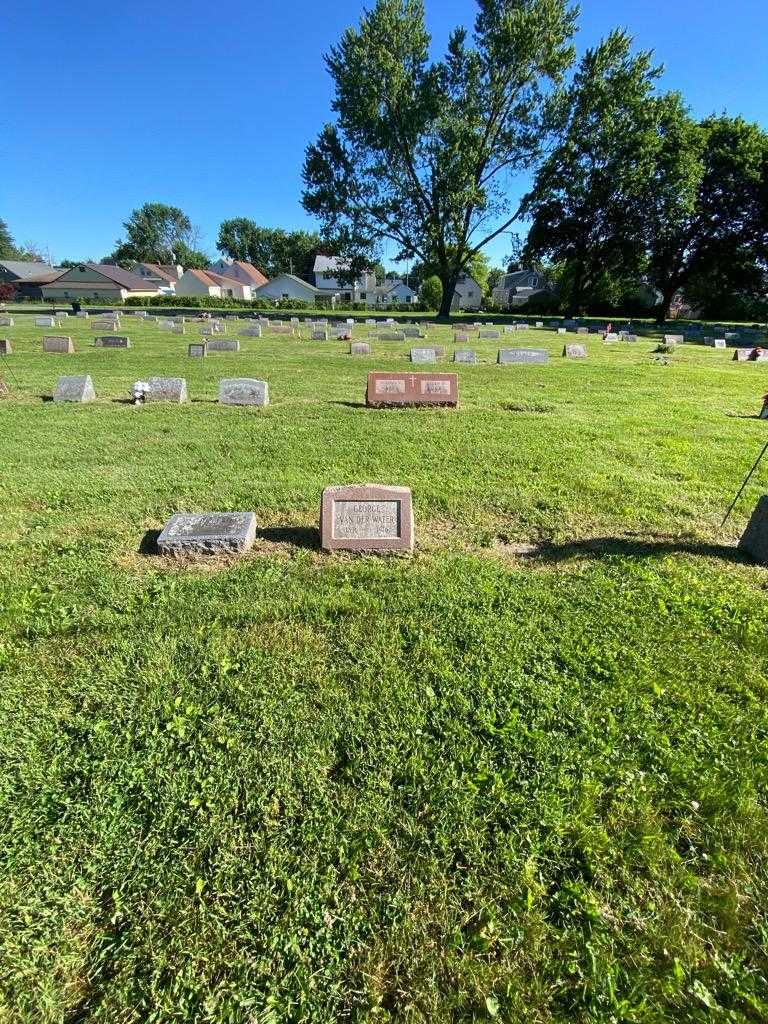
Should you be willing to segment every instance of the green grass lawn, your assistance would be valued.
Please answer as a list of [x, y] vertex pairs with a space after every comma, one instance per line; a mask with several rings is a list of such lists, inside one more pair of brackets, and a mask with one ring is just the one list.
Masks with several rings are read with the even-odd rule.
[[[16, 350], [0, 367], [13, 394], [0, 403], [0, 1022], [265, 1024], [345, 1022], [755, 1022], [768, 1020], [768, 594], [768, 573], [733, 550], [768, 473], [760, 469], [724, 532], [718, 528], [726, 506], [768, 437], [768, 423], [754, 418], [768, 389], [768, 367], [731, 362], [731, 353], [686, 345], [656, 364], [651, 341], [608, 346], [590, 335], [587, 361], [561, 359], [562, 337], [538, 330], [471, 344], [482, 360], [478, 366], [442, 364], [460, 376], [460, 409], [369, 411], [363, 404], [368, 369], [410, 369], [406, 343], [374, 342], [372, 357], [349, 357], [347, 342], [241, 338], [242, 352], [187, 358], [198, 324], [182, 339], [125, 317], [130, 351], [94, 349], [87, 323], [70, 320], [62, 332], [34, 327], [19, 314], [14, 328], [0, 328]], [[329, 557], [319, 552], [316, 528], [323, 486], [367, 481], [410, 486], [414, 497], [417, 548], [413, 558]], [[239, 561], [179, 565], [152, 554], [152, 537], [174, 511], [254, 510], [260, 527], [254, 551]], [[191, 400], [187, 406], [128, 405], [131, 384], [153, 375], [186, 376]], [[271, 406], [260, 410], [218, 406], [218, 379], [247, 375], [269, 381]], [[85, 407], [48, 402], [59, 374], [90, 373], [99, 401]], [[549, 366], [495, 366], [497, 347], [547, 346]], [[46, 333], [71, 333], [75, 355], [42, 354]], [[452, 352], [449, 330], [429, 336]]]

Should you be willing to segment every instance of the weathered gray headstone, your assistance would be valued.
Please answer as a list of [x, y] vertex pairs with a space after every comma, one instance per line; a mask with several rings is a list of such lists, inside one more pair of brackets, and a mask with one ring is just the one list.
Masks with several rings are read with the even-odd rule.
[[733, 357], [734, 361], [750, 361], [752, 357], [752, 348], [740, 348], [735, 349]]
[[514, 349], [500, 349], [498, 355], [498, 364], [513, 364], [517, 363], [526, 364], [544, 364], [548, 363], [549, 357], [548, 351], [544, 349], [526, 348], [518, 348]]
[[96, 397], [90, 375], [83, 376], [63, 376], [58, 379], [53, 397], [54, 402], [64, 402], [85, 403], [94, 401]]
[[379, 340], [390, 341], [405, 341], [405, 335], [400, 331], [384, 331], [379, 334]]
[[437, 355], [434, 348], [411, 348], [410, 353], [410, 360], [414, 363], [434, 363], [437, 359]]
[[406, 338], [420, 338], [424, 336], [418, 327], [404, 327], [402, 332]]
[[149, 388], [144, 399], [148, 402], [158, 402], [181, 403], [188, 401], [186, 381], [184, 378], [166, 378], [152, 377], [148, 382]]
[[578, 334], [589, 334], [589, 329], [587, 326], [577, 327], [576, 332]]
[[764, 565], [768, 564], [768, 495], [762, 495], [759, 499], [748, 524], [738, 544], [738, 549], [748, 555], [756, 561]]
[[207, 348], [208, 352], [215, 351], [240, 351], [240, 344], [238, 340], [218, 339], [213, 338], [207, 342]]
[[56, 326], [55, 318], [50, 316], [40, 316], [35, 318], [35, 326], [42, 327], [52, 327]]
[[587, 358], [587, 348], [582, 344], [570, 344], [565, 346], [562, 353], [565, 358]]
[[13, 317], [7, 316], [0, 316], [0, 326], [9, 327], [13, 327], [15, 322]]
[[174, 324], [171, 328], [171, 333], [178, 335], [185, 335], [185, 328], [184, 324]]
[[311, 332], [311, 340], [318, 341], [328, 341], [328, 331], [322, 327], [318, 329], [313, 329]]
[[117, 335], [107, 335], [94, 337], [94, 347], [119, 348], [130, 348], [131, 346], [129, 337]]
[[255, 539], [256, 521], [254, 512], [217, 512], [213, 513], [177, 513], [167, 521], [157, 540], [157, 549], [161, 555], [177, 557], [187, 555], [218, 555], [243, 553], [251, 548]]
[[13, 351], [10, 339], [0, 338], [0, 355], [6, 356], [12, 354], [12, 350]]
[[241, 337], [256, 337], [261, 338], [263, 333], [262, 327], [259, 324], [254, 326], [242, 329], [238, 332]]
[[75, 352], [71, 337], [67, 336], [44, 336], [42, 340], [43, 351], [50, 353], [63, 353], [70, 354]]
[[350, 355], [366, 356], [371, 354], [370, 344], [364, 342], [354, 342], [350, 344]]
[[81, 311], [83, 310], [76, 312], [76, 317], [79, 318], [84, 319], [88, 319], [90, 315], [87, 311]]
[[458, 363], [477, 364], [477, 358], [476, 353], [472, 350], [466, 350], [456, 349], [454, 353], [453, 361]]
[[323, 550], [330, 552], [338, 551], [409, 552], [413, 550], [414, 530], [411, 489], [403, 487], [391, 487], [374, 484], [328, 487], [323, 491], [320, 518], [321, 543]]
[[188, 346], [188, 356], [195, 358], [204, 358], [207, 354], [207, 344], [204, 342], [200, 343], [190, 343]]
[[269, 404], [268, 385], [266, 381], [248, 378], [235, 378], [233, 379], [222, 379], [219, 383], [219, 403], [226, 405], [243, 405], [264, 406]]
[[478, 333], [479, 339], [497, 339], [501, 336], [500, 331], [493, 329], [487, 329], [485, 330], [481, 329]]

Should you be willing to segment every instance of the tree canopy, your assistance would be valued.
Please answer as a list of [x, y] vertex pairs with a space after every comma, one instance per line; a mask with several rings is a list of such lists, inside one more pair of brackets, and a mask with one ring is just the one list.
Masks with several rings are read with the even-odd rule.
[[642, 271], [645, 258], [645, 224], [665, 132], [688, 120], [679, 95], [672, 93], [660, 97], [653, 89], [662, 69], [653, 66], [650, 52], [632, 53], [630, 36], [617, 30], [583, 56], [562, 104], [562, 137], [537, 172], [532, 189], [524, 201], [525, 213], [533, 219], [522, 259], [527, 266], [534, 259], [547, 258], [564, 267], [561, 282], [566, 310], [573, 313], [584, 312], [590, 300], [620, 291]]
[[381, 239], [392, 239], [398, 246], [397, 260], [416, 259], [435, 268], [444, 288], [440, 313], [448, 314], [458, 277], [474, 256], [518, 218], [520, 211], [509, 197], [509, 176], [529, 168], [540, 155], [552, 125], [552, 95], [575, 56], [571, 42], [577, 12], [563, 0], [480, 0], [471, 41], [462, 27], [452, 31], [444, 59], [431, 64], [422, 0], [378, 0], [372, 11], [364, 13], [358, 28], [349, 28], [325, 59], [335, 87], [335, 123], [326, 125], [316, 142], [308, 147], [303, 171], [305, 208], [320, 218], [325, 232], [348, 259], [350, 275], [358, 274]]
[[125, 240], [118, 240], [109, 260], [127, 267], [136, 262], [178, 263], [186, 267], [203, 267], [208, 265], [208, 257], [196, 248], [198, 232], [193, 226], [189, 218], [180, 208], [160, 203], [146, 203], [133, 212], [123, 225], [127, 236]]
[[216, 248], [229, 258], [250, 262], [269, 278], [283, 272], [289, 272], [312, 282], [312, 269], [314, 258], [321, 246], [320, 234], [300, 230], [294, 231], [261, 227], [248, 218], [240, 217], [223, 221], [220, 227]]
[[689, 121], [666, 136], [645, 224], [645, 239], [648, 251], [648, 280], [661, 292], [660, 319], [666, 318], [674, 295], [682, 289], [690, 293], [687, 298], [705, 299], [710, 309], [713, 296], [734, 295], [764, 297], [768, 260], [768, 132], [739, 118], [709, 117], [698, 123]]

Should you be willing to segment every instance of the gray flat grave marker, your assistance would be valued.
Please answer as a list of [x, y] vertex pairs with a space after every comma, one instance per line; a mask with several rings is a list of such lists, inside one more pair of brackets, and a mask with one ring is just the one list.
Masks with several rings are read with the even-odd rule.
[[354, 342], [350, 344], [350, 355], [365, 356], [370, 355], [371, 351], [369, 344], [364, 342]]
[[437, 361], [437, 354], [434, 348], [412, 348], [410, 351], [410, 360], [414, 363], [433, 363]]
[[129, 337], [117, 335], [107, 335], [94, 337], [94, 346], [106, 348], [130, 348], [131, 346]]
[[565, 346], [564, 347], [562, 355], [567, 358], [587, 358], [587, 348], [582, 344], [570, 344]]
[[208, 352], [215, 351], [240, 351], [240, 344], [238, 340], [218, 339], [213, 338], [207, 342], [207, 348]]
[[61, 353], [70, 354], [75, 352], [71, 337], [67, 336], [44, 336], [42, 340], [43, 351], [49, 353]]
[[549, 360], [549, 354], [546, 349], [524, 348], [517, 348], [513, 349], [500, 349], [497, 360], [499, 364], [546, 364]]
[[52, 327], [56, 326], [55, 318], [50, 316], [40, 316], [35, 318], [35, 326], [42, 327]]
[[466, 350], [456, 349], [454, 353], [453, 361], [458, 363], [473, 364], [477, 364], [477, 358], [476, 353], [472, 350]]
[[88, 403], [94, 401], [96, 397], [90, 375], [83, 376], [63, 376], [58, 379], [53, 397], [54, 402]]
[[683, 335], [664, 334], [664, 343], [670, 345], [683, 344], [685, 339]]
[[324, 488], [322, 496], [320, 518], [321, 541], [323, 550], [330, 552], [345, 550], [388, 553], [393, 552], [412, 552], [414, 542], [414, 529], [411, 489], [403, 487], [391, 487], [373, 484]]
[[239, 331], [239, 335], [243, 337], [256, 337], [261, 338], [263, 333], [261, 325], [256, 325], [256, 326], [244, 328]]
[[145, 401], [150, 402], [157, 402], [182, 403], [188, 400], [186, 381], [184, 378], [165, 378], [153, 377], [148, 381], [149, 389], [146, 394]]
[[171, 328], [171, 333], [178, 335], [185, 335], [185, 328], [184, 324], [174, 324]]
[[424, 336], [418, 327], [404, 327], [402, 332], [406, 338], [420, 338]]
[[318, 341], [328, 341], [328, 331], [323, 328], [320, 329], [313, 329], [311, 332], [311, 340]]
[[233, 378], [219, 380], [219, 402], [224, 405], [263, 406], [269, 405], [268, 386], [266, 381], [248, 378]]
[[390, 341], [405, 341], [405, 335], [400, 331], [384, 331], [379, 334], [379, 340]]
[[190, 343], [188, 346], [188, 356], [195, 358], [204, 358], [207, 354], [207, 344], [204, 342], [200, 343]]
[[168, 520], [158, 538], [157, 546], [159, 554], [167, 556], [240, 554], [251, 548], [255, 539], [256, 521], [254, 512], [216, 512], [212, 513], [177, 513]]
[[500, 331], [493, 329], [486, 330], [481, 328], [478, 333], [478, 339], [497, 339], [501, 337]]
[[13, 327], [15, 322], [13, 317], [7, 316], [0, 316], [0, 326], [9, 327]]

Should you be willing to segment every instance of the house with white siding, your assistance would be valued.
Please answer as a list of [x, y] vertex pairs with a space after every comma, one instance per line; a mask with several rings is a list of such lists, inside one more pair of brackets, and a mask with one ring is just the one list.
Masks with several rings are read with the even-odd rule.
[[219, 298], [234, 298], [251, 300], [252, 296], [251, 286], [211, 271], [188, 269], [177, 282], [175, 289], [175, 295], [187, 295], [191, 296], [200, 295]]
[[321, 294], [328, 297], [329, 301], [334, 297], [337, 302], [348, 303], [355, 302], [366, 303], [371, 305], [375, 304], [376, 278], [375, 274], [370, 270], [366, 271], [352, 283], [341, 283], [338, 275], [343, 272], [345, 265], [343, 261], [336, 257], [318, 255], [315, 260], [313, 270], [315, 281], [315, 286]]
[[451, 309], [469, 310], [478, 310], [481, 308], [483, 295], [481, 286], [469, 274], [463, 273], [459, 277], [451, 305]]
[[254, 291], [254, 298], [267, 298], [273, 300], [287, 300], [296, 299], [312, 303], [323, 294], [320, 290], [300, 278], [288, 273], [281, 273]]
[[417, 293], [408, 285], [402, 279], [386, 281], [383, 286], [375, 288], [376, 304], [390, 305], [411, 304], [418, 302]]
[[117, 266], [109, 264], [96, 264], [84, 263], [66, 270], [49, 283], [40, 284], [40, 290], [45, 301], [64, 299], [94, 299], [102, 301], [124, 300], [130, 297], [148, 297], [160, 294], [157, 285]]
[[245, 261], [226, 259], [221, 259], [209, 266], [208, 271], [239, 282], [250, 287], [252, 291], [266, 284], [268, 279], [253, 265]]

